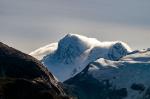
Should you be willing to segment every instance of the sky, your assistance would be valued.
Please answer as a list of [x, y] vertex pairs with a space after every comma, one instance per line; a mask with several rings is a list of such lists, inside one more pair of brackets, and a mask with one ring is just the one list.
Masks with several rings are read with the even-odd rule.
[[51, 43], [59, 41], [65, 34], [70, 33], [74, 33], [84, 35], [90, 37], [96, 38], [101, 41], [110, 41], [119, 40], [123, 41], [127, 43], [134, 49], [142, 49], [150, 47], [150, 0], [0, 0], [0, 41], [11, 46], [16, 48], [26, 53], [29, 53], [40, 47], [44, 46]]

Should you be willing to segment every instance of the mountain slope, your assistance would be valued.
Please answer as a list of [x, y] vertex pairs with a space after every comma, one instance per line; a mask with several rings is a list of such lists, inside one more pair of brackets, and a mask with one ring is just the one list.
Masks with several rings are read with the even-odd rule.
[[19, 51], [4, 44], [0, 42], [0, 98], [5, 99], [35, 99], [33, 98], [40, 99], [58, 99], [58, 98], [62, 99], [65, 94], [65, 93], [59, 83], [55, 78], [39, 61], [32, 57]]
[[53, 52], [57, 49], [58, 43], [52, 43], [48, 45], [47, 45], [36, 50], [30, 53], [30, 55], [38, 59], [38, 60], [42, 60], [44, 56], [45, 56], [52, 53]]
[[[45, 66], [47, 66], [50, 71], [55, 74], [57, 78], [58, 78], [62, 81], [64, 81], [74, 76], [83, 70], [89, 63], [94, 61], [99, 58], [103, 58], [113, 60], [118, 60], [122, 57], [128, 54], [131, 50], [129, 46], [123, 42], [119, 41], [109, 42], [101, 42], [94, 38], [90, 38], [83, 36], [75, 34], [68, 34], [58, 42], [58, 46], [54, 46], [54, 48], [48, 47], [43, 47], [29, 54], [37, 58], [41, 55], [37, 52], [42, 52], [42, 57], [43, 55], [42, 61]], [[55, 49], [51, 51], [50, 51], [48, 55], [47, 52], [44, 56], [43, 53], [48, 49], [48, 50]]]
[[[150, 72], [150, 51], [148, 51], [142, 53], [138, 52], [134, 54], [128, 55], [124, 57], [121, 60], [123, 61], [114, 61], [103, 59], [99, 59], [94, 62], [90, 64], [82, 71], [74, 77], [64, 82], [69, 91], [67, 91], [71, 94], [76, 96], [80, 99], [150, 99], [150, 78], [149, 80]], [[136, 58], [140, 58], [139, 60], [135, 60], [133, 59], [138, 59]], [[131, 59], [127, 61], [126, 62], [127, 59]], [[147, 59], [145, 62], [145, 58]]]

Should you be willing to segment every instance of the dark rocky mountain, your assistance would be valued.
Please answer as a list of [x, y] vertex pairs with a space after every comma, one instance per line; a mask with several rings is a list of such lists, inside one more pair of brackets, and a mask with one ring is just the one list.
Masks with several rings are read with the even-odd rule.
[[55, 78], [47, 69], [47, 68], [42, 65], [39, 61], [32, 57], [13, 48], [6, 45], [2, 43], [0, 43], [0, 99], [69, 99], [66, 95], [58, 81]]

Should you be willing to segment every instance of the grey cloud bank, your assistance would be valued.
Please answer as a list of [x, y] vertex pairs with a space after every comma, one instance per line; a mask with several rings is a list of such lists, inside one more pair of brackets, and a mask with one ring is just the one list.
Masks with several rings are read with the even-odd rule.
[[149, 11], [150, 7], [150, 1], [148, 0], [89, 0], [1, 0], [0, 3], [0, 41], [4, 42], [27, 53], [28, 53], [35, 49], [50, 43], [58, 41], [63, 36], [67, 33], [71, 32], [97, 38], [101, 41], [110, 40], [121, 40], [127, 42], [132, 47], [136, 49], [140, 49], [149, 47], [150, 37], [150, 15]]

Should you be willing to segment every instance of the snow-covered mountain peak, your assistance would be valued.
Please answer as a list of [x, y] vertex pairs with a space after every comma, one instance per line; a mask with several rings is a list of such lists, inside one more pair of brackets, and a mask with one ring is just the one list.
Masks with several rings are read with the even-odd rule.
[[[122, 57], [128, 54], [131, 50], [129, 46], [123, 42], [119, 41], [113, 41], [105, 42], [101, 42], [94, 38], [91, 38], [84, 36], [76, 34], [67, 34], [57, 43], [54, 44], [54, 46], [46, 46], [41, 48], [36, 51], [31, 53], [31, 55], [41, 57], [39, 56], [43, 57], [42, 60], [43, 64], [48, 67], [50, 71], [51, 71], [62, 81], [64, 81], [71, 77], [72, 77], [82, 71], [89, 63], [94, 61], [100, 58], [104, 58], [110, 60], [118, 60]], [[44, 52], [45, 54], [45, 55], [43, 54]], [[55, 48], [52, 48], [53, 47]]]
[[124, 56], [125, 56], [132, 51], [130, 47], [125, 43], [121, 41], [110, 41], [108, 42], [102, 42], [98, 45], [93, 47], [90, 52], [89, 57], [91, 60], [94, 59], [93, 61], [95, 61], [95, 59], [102, 58], [104, 58], [110, 60], [118, 60]]
[[112, 46], [109, 50], [108, 56], [110, 60], [118, 60], [124, 56], [125, 56], [132, 51], [130, 47], [125, 43], [120, 41], [116, 42], [115, 42], [114, 46], [113, 44]]
[[58, 42], [58, 47], [55, 54], [56, 54], [57, 58], [59, 61], [59, 62], [67, 64], [73, 63], [76, 58], [78, 57], [88, 49], [89, 49], [96, 44], [97, 44], [101, 43], [97, 40], [93, 38], [90, 38], [76, 34], [68, 34]]

